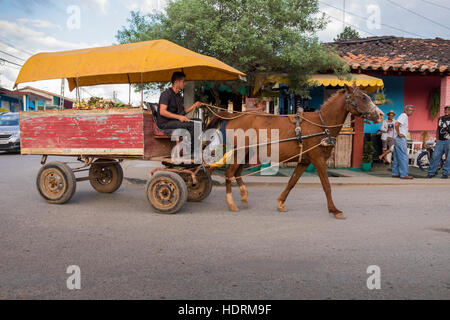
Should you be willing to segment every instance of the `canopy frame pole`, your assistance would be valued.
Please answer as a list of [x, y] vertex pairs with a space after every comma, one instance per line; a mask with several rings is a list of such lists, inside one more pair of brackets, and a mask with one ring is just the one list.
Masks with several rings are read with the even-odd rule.
[[141, 73], [141, 105], [142, 109], [144, 105], [143, 99], [144, 101], [143, 96], [143, 73]]
[[79, 105], [81, 105], [80, 100], [80, 95], [78, 82], [78, 78], [75, 78], [76, 88], [76, 99]]
[[131, 106], [131, 85], [130, 76], [131, 75], [127, 74], [129, 86], [129, 101], [128, 105]]

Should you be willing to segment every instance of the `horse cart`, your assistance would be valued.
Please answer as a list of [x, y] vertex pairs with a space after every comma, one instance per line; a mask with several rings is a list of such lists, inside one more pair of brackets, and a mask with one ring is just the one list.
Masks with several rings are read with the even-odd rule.
[[[158, 213], [171, 214], [178, 212], [187, 201], [199, 202], [207, 198], [212, 189], [212, 180], [205, 164], [176, 164], [171, 161], [172, 151], [176, 144], [171, 138], [171, 132], [162, 130], [156, 124], [157, 111], [154, 105], [144, 103], [141, 91], [141, 108], [117, 108], [84, 110], [28, 111], [20, 112], [21, 150], [22, 155], [42, 155], [42, 166], [37, 175], [36, 184], [40, 195], [50, 204], [63, 204], [69, 201], [75, 193], [77, 182], [88, 181], [95, 190], [101, 193], [112, 193], [118, 190], [124, 180], [121, 164], [124, 160], [138, 160], [161, 161], [163, 166], [150, 172], [150, 178], [146, 188], [146, 195], [153, 210]], [[157, 40], [137, 43], [90, 49], [38, 54], [30, 58], [23, 66], [16, 81], [15, 87], [20, 83], [52, 79], [67, 79], [70, 91], [76, 89], [79, 100], [79, 87], [105, 84], [130, 84], [141, 84], [152, 82], [169, 82], [174, 71], [184, 71], [190, 81], [211, 81], [244, 79], [244, 74], [213, 58], [198, 54], [165, 40]], [[75, 157], [80, 165], [74, 168], [63, 162], [47, 162], [49, 156]], [[150, 110], [145, 110], [144, 105]]]

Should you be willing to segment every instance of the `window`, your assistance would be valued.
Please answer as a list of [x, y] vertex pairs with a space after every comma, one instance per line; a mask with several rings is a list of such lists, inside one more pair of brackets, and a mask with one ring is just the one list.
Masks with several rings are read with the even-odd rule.
[[19, 117], [16, 113], [16, 115], [4, 114], [5, 115], [0, 115], [0, 126], [18, 126], [19, 124]]

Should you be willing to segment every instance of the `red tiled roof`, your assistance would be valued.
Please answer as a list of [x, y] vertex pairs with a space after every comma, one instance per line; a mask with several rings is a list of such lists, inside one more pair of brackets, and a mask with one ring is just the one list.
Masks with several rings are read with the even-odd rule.
[[327, 44], [332, 46], [336, 49], [340, 56], [346, 60], [354, 70], [404, 71], [413, 72], [425, 72], [450, 73], [450, 40], [438, 38], [434, 39], [421, 39], [387, 36], [385, 37], [373, 37], [358, 39], [354, 39], [339, 41]]

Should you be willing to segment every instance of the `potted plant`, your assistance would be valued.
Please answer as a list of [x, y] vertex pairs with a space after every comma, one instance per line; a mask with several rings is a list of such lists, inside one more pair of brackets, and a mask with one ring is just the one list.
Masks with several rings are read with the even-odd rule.
[[373, 155], [375, 151], [373, 144], [371, 141], [367, 141], [364, 145], [363, 157], [362, 170], [366, 172], [371, 171], [372, 167], [373, 159]]
[[385, 105], [390, 104], [393, 102], [389, 99], [388, 99], [384, 91], [385, 90], [378, 90], [374, 95], [374, 103], [377, 105]]

